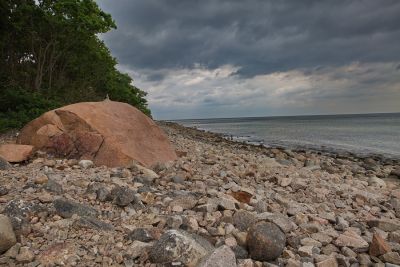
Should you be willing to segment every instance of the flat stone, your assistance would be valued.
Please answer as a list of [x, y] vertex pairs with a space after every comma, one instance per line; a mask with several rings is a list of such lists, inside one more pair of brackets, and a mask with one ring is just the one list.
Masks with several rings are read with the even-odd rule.
[[277, 258], [281, 255], [286, 244], [286, 239], [285, 235], [282, 231], [276, 224], [269, 222], [260, 222], [255, 224], [249, 229], [247, 237], [247, 244], [249, 253], [251, 258], [255, 260], [264, 261], [268, 261], [273, 260]]
[[231, 248], [225, 245], [224, 245], [220, 247], [219, 247], [212, 252], [208, 255], [203, 258], [198, 266], [201, 267], [236, 267], [236, 258], [234, 253], [231, 249]]
[[400, 229], [400, 222], [396, 221], [397, 220], [385, 219], [372, 219], [367, 222], [368, 226], [372, 228], [372, 227], [376, 227], [384, 231], [388, 232], [392, 232]]
[[21, 247], [19, 253], [16, 257], [16, 260], [21, 263], [28, 263], [34, 260], [35, 256], [33, 252], [31, 251], [29, 247]]
[[207, 241], [199, 236], [191, 234], [187, 232], [180, 230], [169, 230], [163, 234], [159, 240], [154, 244], [149, 253], [149, 258], [151, 262], [156, 263], [169, 264], [175, 262], [179, 262], [185, 265], [190, 266], [196, 266], [204, 256], [208, 255], [213, 250], [213, 246]]
[[76, 214], [82, 217], [96, 217], [98, 213], [99, 212], [95, 209], [86, 205], [85, 205], [71, 201], [66, 199], [61, 198], [53, 201], [53, 204], [56, 210], [57, 214], [64, 218], [68, 218], [72, 217], [73, 214]]
[[32, 154], [34, 147], [30, 145], [9, 144], [4, 144], [0, 145], [0, 156], [4, 159], [9, 162], [16, 163], [24, 161], [26, 161]]
[[356, 233], [350, 230], [349, 230], [338, 236], [340, 237], [338, 237], [334, 242], [334, 244], [340, 247], [344, 247], [344, 246], [356, 249], [357, 250], [364, 250], [368, 248], [368, 242], [366, 241]]
[[279, 226], [285, 233], [288, 233], [293, 230], [295, 225], [293, 223], [289, 218], [279, 213], [271, 214], [267, 212], [266, 213], [262, 213], [257, 215], [257, 218], [260, 220], [266, 220], [264, 221], [272, 222]]
[[400, 265], [400, 255], [396, 252], [389, 252], [381, 256], [381, 259], [385, 262], [391, 263], [393, 264]]
[[7, 216], [3, 215], [0, 214], [0, 254], [4, 253], [6, 251], [11, 248], [15, 243], [16, 245], [16, 237], [12, 226], [11, 221]]
[[313, 257], [314, 254], [319, 254], [320, 250], [316, 247], [308, 245], [307, 246], [303, 246], [298, 249], [298, 254], [303, 257]]
[[224, 210], [236, 210], [235, 201], [227, 197], [220, 197], [218, 198], [211, 199], [210, 198], [209, 203], [215, 206], [219, 209]]
[[183, 210], [193, 209], [196, 205], [198, 201], [196, 197], [192, 194], [187, 192], [182, 192], [182, 194], [178, 194], [174, 196], [173, 195], [173, 199], [169, 204], [169, 206], [174, 207], [174, 206], [178, 206], [182, 207]]

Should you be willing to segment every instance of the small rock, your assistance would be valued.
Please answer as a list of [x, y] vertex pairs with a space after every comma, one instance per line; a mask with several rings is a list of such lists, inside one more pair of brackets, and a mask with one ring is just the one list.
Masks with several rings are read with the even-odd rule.
[[72, 217], [73, 214], [76, 214], [82, 217], [93, 217], [97, 216], [98, 211], [91, 207], [78, 203], [65, 199], [61, 198], [53, 201], [53, 204], [56, 210], [57, 214], [64, 218], [68, 218]]
[[369, 227], [376, 227], [384, 231], [388, 232], [392, 232], [400, 229], [400, 224], [398, 221], [387, 219], [372, 219], [374, 220], [369, 220], [367, 223]]
[[150, 249], [152, 245], [148, 243], [143, 242], [136, 240], [132, 242], [132, 243], [127, 249], [127, 254], [133, 259], [135, 259], [139, 257], [145, 253]]
[[340, 247], [344, 247], [344, 246], [356, 249], [358, 251], [362, 251], [368, 248], [368, 242], [367, 242], [361, 237], [356, 233], [350, 230], [348, 230], [342, 234], [335, 240], [334, 244]]
[[392, 263], [393, 264], [400, 265], [400, 257], [398, 253], [396, 252], [389, 252], [381, 256], [381, 257], [384, 262]]
[[235, 238], [231, 237], [227, 237], [229, 238], [226, 238], [224, 242], [225, 242], [226, 245], [230, 247], [234, 247], [237, 246], [237, 242]]
[[247, 229], [253, 225], [257, 220], [256, 216], [252, 213], [246, 211], [240, 210], [238, 211], [236, 211], [232, 218], [233, 220], [233, 224], [241, 231], [247, 231]]
[[386, 188], [386, 182], [380, 178], [376, 177], [370, 177], [368, 180], [368, 184], [371, 186], [373, 186], [381, 188]]
[[7, 170], [11, 168], [12, 167], [8, 162], [8, 161], [4, 159], [4, 158], [0, 156], [0, 170]]
[[198, 201], [196, 197], [192, 194], [187, 192], [177, 192], [177, 194], [173, 196], [173, 200], [169, 203], [169, 206], [174, 207], [174, 206], [178, 206], [182, 207], [183, 210], [186, 210], [191, 209], [195, 207]]
[[37, 184], [44, 184], [48, 182], [48, 178], [45, 174], [41, 174], [43, 175], [40, 175], [34, 179], [34, 183]]
[[229, 246], [224, 245], [216, 249], [208, 255], [203, 258], [198, 266], [201, 267], [236, 267], [236, 258], [234, 253]]
[[103, 202], [108, 200], [112, 200], [112, 197], [110, 192], [107, 188], [101, 187], [96, 191], [96, 197], [99, 201], [103, 201]]
[[226, 197], [220, 197], [216, 199], [215, 198], [210, 200], [210, 203], [216, 206], [218, 209], [223, 210], [234, 210], [236, 209], [235, 202], [232, 200]]
[[255, 224], [249, 229], [247, 239], [247, 245], [249, 249], [250, 257], [255, 260], [266, 261], [273, 260], [277, 258], [281, 255], [286, 244], [286, 239], [285, 235], [279, 227], [273, 223], [269, 222], [260, 222]]
[[128, 205], [135, 200], [135, 192], [130, 189], [126, 187], [124, 187], [117, 186], [111, 191], [110, 196], [113, 200], [113, 201], [116, 205], [121, 206], [123, 207]]
[[4, 256], [11, 258], [14, 258], [15, 259], [19, 252], [21, 245], [20, 243], [17, 243], [14, 245], [4, 253]]
[[338, 264], [336, 258], [330, 257], [329, 258], [324, 260], [317, 263], [316, 262], [316, 267], [338, 267]]
[[1, 254], [9, 249], [15, 244], [16, 244], [16, 237], [12, 226], [11, 221], [7, 216], [3, 215], [0, 214], [0, 254]]
[[93, 166], [94, 165], [93, 161], [89, 160], [80, 160], [79, 162], [79, 166], [84, 169], [86, 169]]
[[16, 256], [16, 260], [19, 262], [24, 263], [28, 263], [34, 260], [35, 256], [33, 252], [31, 251], [29, 247], [21, 247], [18, 255]]
[[159, 230], [156, 228], [137, 228], [133, 230], [127, 235], [127, 238], [130, 240], [137, 240], [143, 242], [150, 242], [152, 241], [160, 238], [161, 234], [160, 230]]
[[150, 250], [149, 255], [151, 262], [156, 263], [161, 263], [166, 264], [175, 262], [179, 262], [185, 265], [192, 266], [196, 266], [204, 256], [208, 255], [213, 249], [213, 246], [207, 241], [199, 236], [193, 235], [181, 230], [169, 230], [163, 234]]
[[316, 247], [312, 246], [307, 245], [309, 246], [303, 246], [298, 249], [298, 254], [303, 257], [313, 257], [314, 254], [319, 254], [320, 250]]
[[360, 264], [360, 265], [365, 266], [370, 266], [371, 264], [372, 263], [369, 255], [365, 254], [361, 253], [363, 254], [358, 254], [357, 257]]
[[246, 249], [241, 246], [234, 246], [236, 247], [231, 247], [231, 248], [235, 255], [237, 259], [244, 259], [248, 258], [248, 253]]
[[371, 244], [370, 243], [369, 253], [371, 256], [375, 256], [377, 257], [386, 253], [391, 252], [391, 248], [381, 236], [375, 233], [374, 233]]
[[62, 185], [57, 182], [56, 181], [52, 179], [48, 179], [48, 180], [44, 188], [48, 191], [57, 194], [61, 194], [63, 193], [63, 189]]

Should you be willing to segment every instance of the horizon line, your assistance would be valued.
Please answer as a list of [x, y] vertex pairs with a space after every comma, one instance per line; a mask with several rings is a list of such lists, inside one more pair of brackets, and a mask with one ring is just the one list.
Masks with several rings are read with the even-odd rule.
[[328, 116], [344, 116], [365, 115], [381, 115], [385, 114], [389, 115], [390, 114], [400, 114], [400, 111], [396, 112], [384, 112], [362, 113], [348, 113], [326, 114], [312, 114], [290, 115], [283, 115], [261, 116], [251, 116], [229, 117], [218, 117], [200, 118], [196, 118], [174, 119], [155, 119], [158, 121], [179, 121], [200, 120], [221, 119], [246, 119], [267, 118], [275, 118], [296, 117], [307, 117]]

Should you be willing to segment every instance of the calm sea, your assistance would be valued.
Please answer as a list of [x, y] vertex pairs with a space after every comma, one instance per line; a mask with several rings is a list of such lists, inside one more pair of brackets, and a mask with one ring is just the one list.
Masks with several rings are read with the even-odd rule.
[[360, 155], [378, 154], [384, 156], [400, 158], [400, 113], [392, 113], [388, 114], [337, 115], [300, 116], [280, 117], [227, 118], [213, 119], [180, 120], [174, 121], [183, 125], [231, 136], [236, 140], [251, 143], [260, 143], [266, 146], [290, 148], [291, 149], [311, 149], [336, 152], [351, 152]]

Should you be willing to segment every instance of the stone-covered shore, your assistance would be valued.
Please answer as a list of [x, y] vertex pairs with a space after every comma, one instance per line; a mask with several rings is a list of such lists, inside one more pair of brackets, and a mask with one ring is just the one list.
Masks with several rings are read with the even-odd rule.
[[236, 143], [225, 139], [220, 135], [183, 127], [173, 123], [159, 122], [176, 148], [179, 159], [172, 164], [158, 164], [150, 170], [134, 164], [129, 168], [109, 168], [102, 166], [92, 166], [91, 162], [68, 159], [54, 159], [43, 153], [38, 153], [27, 163], [11, 166], [0, 162], [0, 261], [0, 266], [234, 266], [391, 266], [400, 265], [400, 161], [391, 159], [373, 158], [359, 158], [353, 155], [332, 155], [309, 151], [294, 151]]

